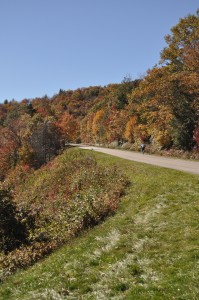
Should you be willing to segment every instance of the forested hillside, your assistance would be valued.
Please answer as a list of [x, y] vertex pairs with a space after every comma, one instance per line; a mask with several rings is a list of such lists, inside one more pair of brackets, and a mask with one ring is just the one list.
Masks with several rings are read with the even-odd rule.
[[196, 154], [199, 148], [199, 11], [194, 15], [190, 15], [180, 20], [178, 24], [171, 29], [171, 33], [165, 37], [167, 45], [160, 54], [160, 61], [153, 69], [148, 70], [144, 78], [133, 80], [127, 76], [120, 84], [110, 84], [103, 87], [97, 86], [82, 88], [73, 91], [60, 89], [59, 93], [50, 98], [46, 96], [33, 99], [24, 99], [20, 102], [6, 100], [0, 106], [0, 179], [3, 180], [12, 168], [20, 164], [28, 168], [37, 168], [49, 161], [62, 150], [67, 142], [76, 142], [106, 144], [114, 143], [114, 145], [128, 143], [129, 148], [136, 150], [143, 141], [148, 144], [150, 151], [158, 151], [162, 149], [176, 149], [184, 151], [190, 151]]

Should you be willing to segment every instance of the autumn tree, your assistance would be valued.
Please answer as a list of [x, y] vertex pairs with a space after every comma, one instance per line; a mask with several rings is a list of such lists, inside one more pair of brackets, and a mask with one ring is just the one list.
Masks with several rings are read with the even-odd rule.
[[70, 142], [76, 142], [79, 137], [80, 132], [79, 131], [79, 123], [77, 119], [66, 111], [59, 119], [57, 123], [56, 124], [59, 130], [61, 137], [62, 141], [62, 145], [63, 144]]
[[85, 142], [86, 143], [90, 143], [94, 142], [94, 138], [92, 129], [93, 119], [93, 113], [89, 112], [88, 113], [85, 118], [82, 119], [80, 123], [80, 137], [81, 141]]
[[54, 156], [58, 154], [60, 147], [60, 139], [59, 132], [57, 127], [56, 122], [52, 117], [49, 117], [44, 119], [38, 114], [36, 115], [35, 115], [30, 126], [31, 132], [28, 139], [28, 142], [31, 146], [32, 150], [32, 154], [34, 157], [34, 164], [38, 167], [47, 162], [51, 160]]
[[128, 141], [128, 142], [133, 143], [135, 142], [135, 138], [137, 125], [137, 118], [134, 114], [133, 116], [131, 116], [126, 125], [124, 136]]
[[183, 63], [186, 70], [187, 69], [189, 71], [193, 71], [197, 73], [198, 75], [199, 71], [199, 41], [198, 41], [193, 44], [195, 45], [188, 45], [183, 49], [182, 58]]
[[183, 58], [185, 51], [193, 51], [198, 43], [199, 33], [199, 10], [193, 15], [189, 15], [186, 17], [182, 19], [180, 19], [179, 23], [171, 28], [171, 34], [165, 36], [165, 40], [167, 44], [167, 46], [162, 50], [161, 55], [161, 62], [163, 63], [164, 62], [171, 65], [176, 68], [173, 69], [176, 70], [182, 70], [184, 67]]
[[107, 139], [109, 143], [115, 141], [119, 142], [119, 143], [124, 141], [125, 139], [124, 132], [125, 134], [125, 129], [127, 121], [127, 117], [126, 112], [125, 110], [118, 110], [114, 108], [112, 108], [109, 114], [109, 118], [107, 126]]
[[195, 129], [194, 132], [193, 137], [196, 144], [196, 149], [199, 150], [199, 124], [198, 124]]
[[92, 130], [96, 142], [103, 142], [104, 140], [105, 130], [104, 123], [105, 117], [106, 119], [105, 111], [101, 109], [102, 110], [97, 111], [94, 115], [93, 119]]
[[48, 116], [53, 116], [53, 112], [51, 108], [51, 104], [50, 100], [46, 94], [44, 97], [40, 98], [36, 98], [31, 101], [31, 105], [34, 110], [34, 113], [38, 113], [42, 115], [43, 119], [44, 118]]
[[167, 63], [170, 67], [170, 71], [172, 78], [170, 82], [172, 87], [172, 93], [173, 97], [172, 106], [174, 117], [174, 122], [173, 124], [175, 136], [175, 144], [184, 149], [190, 150], [193, 146], [193, 132], [198, 120], [199, 114], [198, 107], [198, 94], [199, 88], [198, 79], [199, 60], [198, 56], [199, 26], [199, 9], [195, 15], [190, 15], [180, 20], [178, 24], [171, 29], [172, 34], [165, 37], [168, 46], [164, 48], [161, 54], [162, 62]]

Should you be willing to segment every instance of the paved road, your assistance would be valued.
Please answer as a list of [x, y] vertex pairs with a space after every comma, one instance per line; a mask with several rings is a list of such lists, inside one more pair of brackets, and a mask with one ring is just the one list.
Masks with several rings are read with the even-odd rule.
[[146, 154], [138, 153], [130, 151], [127, 151], [115, 149], [104, 148], [89, 146], [80, 146], [82, 145], [78, 146], [83, 149], [87, 149], [96, 151], [108, 154], [122, 158], [135, 161], [159, 166], [174, 169], [191, 173], [195, 174], [199, 174], [199, 162], [180, 159], [170, 158], [165, 157]]

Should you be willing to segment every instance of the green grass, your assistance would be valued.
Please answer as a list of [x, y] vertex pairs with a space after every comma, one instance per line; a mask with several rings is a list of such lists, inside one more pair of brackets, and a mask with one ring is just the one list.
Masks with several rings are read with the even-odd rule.
[[118, 164], [125, 172], [130, 179], [131, 183], [122, 199], [117, 213], [93, 229], [85, 232], [45, 259], [24, 271], [20, 270], [10, 277], [0, 288], [0, 299], [36, 299], [40, 300], [79, 299], [130, 299], [178, 299], [182, 300], [193, 299], [199, 299], [199, 183], [199, 176], [187, 174], [182, 172], [137, 163], [102, 154], [96, 153], [96, 156], [102, 165]]

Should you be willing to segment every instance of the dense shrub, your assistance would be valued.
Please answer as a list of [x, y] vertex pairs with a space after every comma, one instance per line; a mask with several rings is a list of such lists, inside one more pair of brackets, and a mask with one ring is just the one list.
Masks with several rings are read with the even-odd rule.
[[26, 178], [21, 174], [22, 181], [18, 180], [15, 186], [16, 180], [14, 176], [8, 177], [5, 183], [6, 187], [12, 187], [13, 191], [14, 199], [17, 211], [23, 214], [23, 223], [26, 226], [28, 235], [26, 239], [26, 245], [22, 245], [9, 253], [0, 256], [0, 263], [3, 269], [2, 278], [3, 278], [15, 269], [19, 267], [24, 267], [31, 264], [47, 254], [48, 254], [84, 229], [96, 225], [105, 218], [115, 212], [127, 181], [126, 177], [115, 166], [109, 167], [100, 166], [93, 155], [84, 152], [76, 149], [68, 149], [64, 154], [59, 156], [47, 165], [36, 171], [29, 174]]
[[7, 253], [19, 247], [22, 243], [26, 242], [27, 234], [27, 230], [25, 225], [20, 222], [18, 214], [15, 206], [12, 200], [12, 198], [10, 194], [7, 190], [0, 190], [0, 238], [1, 236], [0, 243], [0, 251]]

